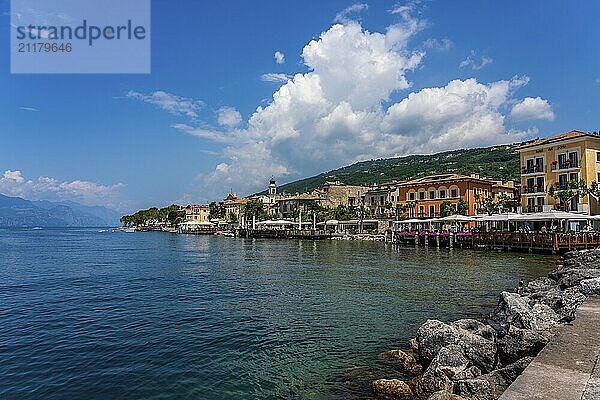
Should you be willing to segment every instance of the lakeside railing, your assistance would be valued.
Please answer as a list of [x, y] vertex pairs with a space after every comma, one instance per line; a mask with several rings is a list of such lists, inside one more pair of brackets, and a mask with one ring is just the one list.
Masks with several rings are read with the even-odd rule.
[[591, 248], [600, 246], [600, 233], [596, 232], [560, 233], [534, 232], [525, 233], [523, 232], [473, 232], [473, 244], [476, 246], [483, 246], [495, 248], [499, 247], [513, 249], [543, 250], [555, 252]]
[[553, 232], [461, 232], [454, 233], [422, 231], [398, 231], [393, 233], [393, 242], [420, 244], [425, 246], [434, 244], [440, 246], [483, 247], [497, 249], [551, 252], [555, 253], [572, 250], [600, 247], [600, 232], [557, 233]]

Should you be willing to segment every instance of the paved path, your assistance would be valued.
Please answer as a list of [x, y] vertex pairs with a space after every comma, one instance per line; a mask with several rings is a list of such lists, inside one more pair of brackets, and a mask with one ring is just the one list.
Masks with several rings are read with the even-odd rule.
[[592, 400], [600, 400], [600, 296], [589, 297], [578, 309], [575, 321], [570, 325], [566, 325], [560, 328], [557, 334], [524, 371], [503, 394], [499, 400]]

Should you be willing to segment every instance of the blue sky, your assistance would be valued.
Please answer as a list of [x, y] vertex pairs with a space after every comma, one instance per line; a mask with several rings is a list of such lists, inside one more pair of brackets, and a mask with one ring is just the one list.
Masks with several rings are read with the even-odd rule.
[[[224, 197], [230, 189], [242, 195], [263, 189], [272, 174], [282, 183], [364, 159], [512, 142], [573, 130], [599, 131], [598, 108], [600, 101], [600, 33], [597, 22], [600, 3], [593, 1], [474, 2], [470, 1], [377, 2], [235, 1], [152, 1], [152, 73], [148, 75], [11, 75], [9, 61], [9, 1], [0, 0], [2, 14], [0, 21], [2, 63], [0, 69], [0, 192], [32, 199], [72, 199], [91, 204], [105, 204], [124, 210], [165, 204], [207, 201]], [[277, 63], [275, 52], [285, 55]]]

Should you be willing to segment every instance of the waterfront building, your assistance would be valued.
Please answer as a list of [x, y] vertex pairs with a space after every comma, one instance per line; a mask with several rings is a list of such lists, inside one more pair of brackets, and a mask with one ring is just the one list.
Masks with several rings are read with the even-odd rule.
[[378, 219], [389, 219], [394, 217], [397, 204], [400, 200], [399, 196], [398, 183], [394, 181], [390, 183], [372, 186], [365, 194], [364, 201], [365, 206], [370, 210], [371, 216]]
[[329, 181], [314, 191], [313, 194], [319, 196], [321, 199], [321, 205], [334, 208], [338, 206], [351, 207], [356, 207], [361, 205], [364, 197], [369, 188], [365, 186], [355, 185], [348, 185], [338, 181], [329, 182]]
[[521, 204], [523, 212], [541, 212], [561, 208], [565, 211], [578, 212], [590, 215], [599, 214], [600, 208], [597, 199], [590, 195], [586, 195], [581, 198], [577, 197], [572, 198], [566, 205], [561, 206], [557, 200], [548, 194], [549, 187], [553, 186], [560, 190], [568, 188], [569, 182], [575, 180], [584, 180], [589, 184], [594, 181], [600, 181], [600, 135], [573, 130], [558, 135], [525, 143], [516, 148], [520, 154], [521, 176]]
[[322, 200], [319, 196], [313, 193], [304, 193], [288, 196], [281, 196], [276, 198], [276, 212], [280, 218], [296, 218], [300, 212], [307, 213], [320, 205]]
[[210, 210], [209, 205], [201, 204], [191, 204], [186, 206], [184, 210], [185, 212], [185, 222], [194, 222], [198, 223], [203, 222], [210, 222]]
[[397, 191], [397, 204], [410, 207], [406, 212], [409, 218], [432, 218], [440, 216], [442, 206], [449, 207], [452, 213], [463, 213], [468, 216], [477, 215], [476, 196], [485, 197], [492, 195], [493, 182], [488, 179], [483, 179], [475, 174], [468, 176], [457, 174], [439, 174], [416, 179], [406, 182], [396, 184]]
[[245, 205], [249, 200], [246, 198], [238, 198], [235, 194], [231, 193], [223, 200], [223, 206], [225, 210], [225, 216], [226, 220], [235, 222], [239, 221], [240, 216], [243, 215]]

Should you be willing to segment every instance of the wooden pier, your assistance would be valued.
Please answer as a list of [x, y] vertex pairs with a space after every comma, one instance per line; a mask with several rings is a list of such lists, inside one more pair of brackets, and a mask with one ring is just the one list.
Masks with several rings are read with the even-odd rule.
[[391, 242], [413, 245], [439, 247], [462, 247], [485, 248], [497, 250], [522, 251], [557, 254], [573, 250], [586, 249], [600, 247], [600, 232], [582, 232], [569, 234], [565, 233], [555, 233], [533, 232], [528, 233], [520, 232], [461, 232], [457, 233], [443, 232], [393, 232]]

